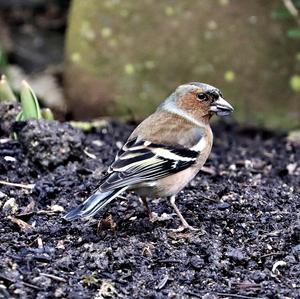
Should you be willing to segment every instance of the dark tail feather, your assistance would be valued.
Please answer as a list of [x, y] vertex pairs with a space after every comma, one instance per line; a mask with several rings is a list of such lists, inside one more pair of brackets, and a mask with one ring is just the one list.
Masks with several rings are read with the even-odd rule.
[[101, 209], [105, 206], [121, 193], [127, 189], [127, 187], [123, 187], [123, 188], [116, 189], [111, 191], [101, 192], [97, 192], [92, 195], [80, 205], [70, 210], [63, 218], [69, 221], [72, 221], [76, 219], [81, 218], [90, 217], [94, 215]]

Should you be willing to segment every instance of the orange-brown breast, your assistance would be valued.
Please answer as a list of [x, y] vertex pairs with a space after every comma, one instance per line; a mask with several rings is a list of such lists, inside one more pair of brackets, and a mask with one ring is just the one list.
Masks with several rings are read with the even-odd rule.
[[[203, 128], [199, 128], [193, 123], [178, 115], [163, 110], [155, 113], [151, 115], [146, 119], [134, 130], [129, 138], [130, 139], [137, 137], [142, 137], [142, 139], [156, 143], [168, 145], [179, 145], [187, 147], [191, 147], [196, 143], [198, 138], [202, 135]], [[193, 134], [186, 134], [191, 132], [189, 131], [193, 131]]]
[[135, 191], [142, 196], [150, 196], [157, 197], [170, 196], [178, 193], [194, 178], [206, 161], [210, 153], [212, 147], [213, 137], [209, 124], [199, 127], [184, 118], [166, 111], [160, 111], [150, 116], [135, 129], [130, 138], [134, 138], [140, 135], [141, 131], [143, 134], [143, 139], [149, 141], [161, 144], [179, 145], [190, 148], [195, 145], [202, 139], [201, 150], [195, 163], [192, 167], [162, 179], [156, 182], [155, 186], [147, 187], [142, 185]]

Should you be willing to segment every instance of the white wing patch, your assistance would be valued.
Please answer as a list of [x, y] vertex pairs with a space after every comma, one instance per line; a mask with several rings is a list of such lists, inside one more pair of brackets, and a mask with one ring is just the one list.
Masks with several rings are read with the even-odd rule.
[[153, 143], [148, 141], [134, 139], [127, 142], [120, 151], [116, 159], [110, 167], [106, 176], [101, 183], [100, 187], [101, 191], [106, 191], [142, 183], [150, 183], [188, 168], [194, 164], [198, 157], [199, 153], [198, 149], [202, 149], [206, 143], [200, 141], [192, 148], [183, 147], [179, 145], [175, 146], [166, 145]]
[[194, 146], [190, 148], [191, 150], [199, 152], [203, 151], [206, 147], [207, 146], [207, 142], [206, 138], [204, 138], [202, 137]]
[[197, 159], [195, 158], [181, 156], [170, 151], [170, 150], [162, 148], [155, 148], [151, 150], [154, 153], [158, 156], [162, 158], [177, 161], [194, 161]]

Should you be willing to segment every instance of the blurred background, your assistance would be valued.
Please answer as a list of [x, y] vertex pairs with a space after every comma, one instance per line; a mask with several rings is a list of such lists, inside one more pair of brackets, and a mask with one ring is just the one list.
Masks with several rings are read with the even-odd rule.
[[21, 80], [25, 78], [36, 92], [43, 106], [50, 107], [59, 119], [89, 119], [106, 116], [138, 121], [151, 113], [160, 102], [180, 84], [191, 81], [205, 82], [217, 86], [236, 109], [233, 117], [241, 123], [280, 129], [292, 129], [300, 126], [300, 0], [154, 0], [135, 1], [131, 0], [25, 0], [0, 0], [0, 63], [1, 73], [6, 73], [13, 87], [17, 90]]

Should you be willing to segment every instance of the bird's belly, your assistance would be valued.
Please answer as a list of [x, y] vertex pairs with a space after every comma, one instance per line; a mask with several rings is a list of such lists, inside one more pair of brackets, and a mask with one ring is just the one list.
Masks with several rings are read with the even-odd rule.
[[192, 167], [177, 173], [156, 181], [142, 184], [136, 185], [133, 189], [137, 194], [143, 197], [166, 197], [174, 195], [181, 191], [195, 176], [198, 172], [199, 169]]
[[196, 175], [197, 174], [199, 169], [192, 167], [178, 173], [162, 179], [158, 181], [156, 188], [159, 190], [160, 196], [171, 196], [176, 194], [182, 190]]

